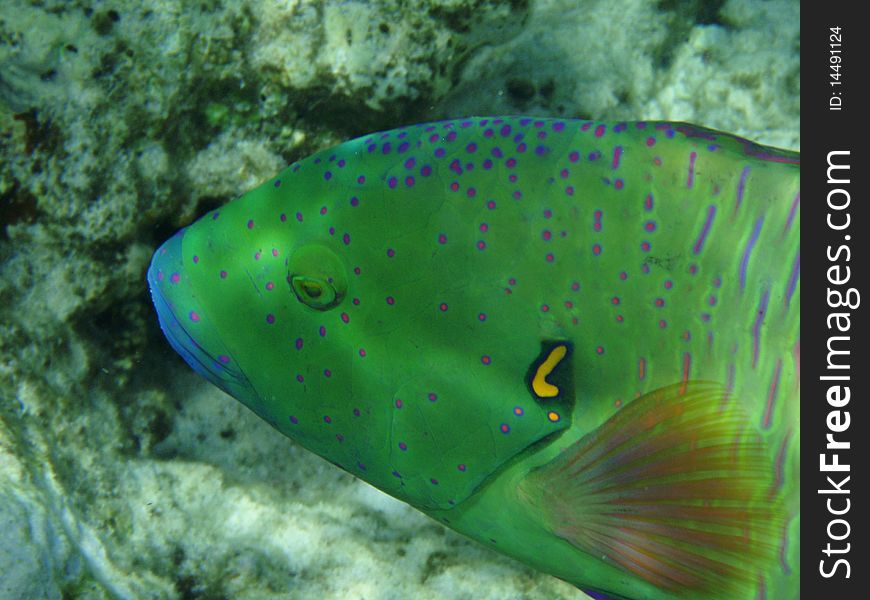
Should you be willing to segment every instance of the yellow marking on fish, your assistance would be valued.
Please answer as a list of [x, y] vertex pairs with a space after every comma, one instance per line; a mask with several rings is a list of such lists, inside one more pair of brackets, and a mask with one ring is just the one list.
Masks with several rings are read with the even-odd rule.
[[565, 356], [567, 352], [567, 345], [560, 345], [555, 347], [537, 369], [532, 381], [532, 387], [535, 394], [541, 398], [550, 398], [558, 396], [560, 391], [558, 387], [546, 381], [546, 377], [554, 370]]

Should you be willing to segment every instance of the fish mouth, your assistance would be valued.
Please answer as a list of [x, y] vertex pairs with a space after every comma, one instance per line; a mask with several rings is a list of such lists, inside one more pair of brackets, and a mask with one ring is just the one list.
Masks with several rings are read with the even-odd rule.
[[185, 229], [181, 229], [161, 246], [153, 255], [147, 274], [147, 280], [160, 327], [171, 347], [198, 373], [227, 393], [239, 399], [252, 397], [254, 391], [248, 379], [220, 338], [217, 331], [202, 318], [205, 311], [183, 266], [182, 245]]

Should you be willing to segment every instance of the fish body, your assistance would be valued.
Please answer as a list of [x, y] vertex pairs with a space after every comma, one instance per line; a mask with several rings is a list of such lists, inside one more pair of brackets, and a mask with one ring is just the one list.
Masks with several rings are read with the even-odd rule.
[[162, 328], [171, 344], [192, 367], [297, 443], [462, 533], [587, 590], [633, 600], [797, 597], [799, 582], [799, 156], [680, 122], [607, 123], [502, 116], [446, 121], [372, 134], [314, 154], [173, 236], [155, 254], [147, 277]]

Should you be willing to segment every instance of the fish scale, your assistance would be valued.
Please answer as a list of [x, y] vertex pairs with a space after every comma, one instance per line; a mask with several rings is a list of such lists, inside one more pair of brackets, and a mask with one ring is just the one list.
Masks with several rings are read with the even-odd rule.
[[[799, 526], [799, 156], [684, 123], [647, 122], [606, 124], [587, 121], [502, 117], [465, 119], [407, 127], [352, 140], [299, 161], [259, 187], [181, 231], [156, 252], [148, 276], [161, 324], [170, 342], [192, 367], [306, 448], [473, 538], [580, 586], [631, 599], [785, 597], [797, 591]], [[734, 551], [739, 537], [747, 552]]]

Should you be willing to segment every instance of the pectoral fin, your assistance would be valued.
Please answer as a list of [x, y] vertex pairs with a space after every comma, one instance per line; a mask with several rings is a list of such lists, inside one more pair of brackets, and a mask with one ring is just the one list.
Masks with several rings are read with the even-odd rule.
[[736, 400], [728, 401], [724, 387], [714, 383], [692, 382], [663, 388], [634, 400], [594, 431], [564, 450], [559, 457], [530, 473], [520, 485], [520, 496], [541, 510], [551, 531], [577, 548], [616, 565], [658, 587], [669, 591], [692, 590], [711, 598], [751, 598], [760, 573], [775, 558], [777, 534], [785, 518], [778, 498], [771, 498], [771, 470], [763, 441], [750, 428], [749, 422]]

